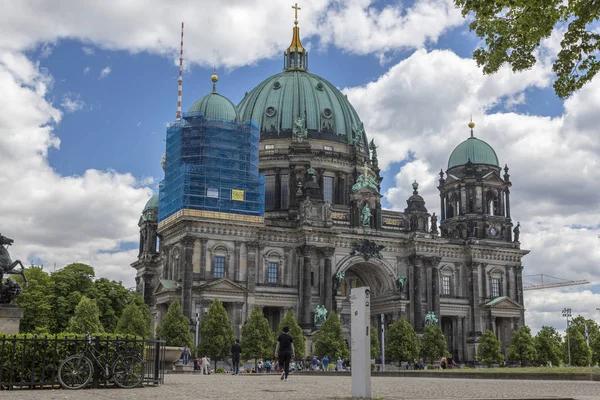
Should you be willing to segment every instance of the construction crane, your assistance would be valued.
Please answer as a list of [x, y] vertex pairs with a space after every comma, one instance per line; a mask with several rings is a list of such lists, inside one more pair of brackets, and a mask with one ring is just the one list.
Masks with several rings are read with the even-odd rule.
[[[543, 274], [537, 274], [533, 275], [529, 275], [523, 276], [523, 291], [537, 290], [560, 287], [581, 285], [591, 283], [587, 280], [570, 280], [558, 278]], [[525, 278], [532, 278], [535, 277], [539, 277], [539, 283], [531, 283], [525, 282]], [[555, 281], [548, 282], [548, 278], [549, 278]], [[544, 278], [546, 278], [546, 282], [544, 282]]]

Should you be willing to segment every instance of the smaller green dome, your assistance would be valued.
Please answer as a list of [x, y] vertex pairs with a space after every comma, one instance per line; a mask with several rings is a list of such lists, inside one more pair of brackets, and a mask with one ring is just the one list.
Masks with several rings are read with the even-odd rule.
[[203, 113], [205, 117], [231, 121], [237, 120], [237, 110], [234, 104], [227, 98], [215, 92], [212, 92], [193, 103], [188, 112], [189, 113]]
[[155, 194], [149, 199], [144, 208], [143, 212], [150, 210], [153, 210], [158, 209], [159, 201], [159, 194]]
[[484, 141], [474, 137], [470, 137], [458, 145], [451, 154], [448, 163], [448, 169], [459, 166], [466, 165], [469, 161], [474, 164], [484, 164], [499, 167], [498, 157], [492, 147]]

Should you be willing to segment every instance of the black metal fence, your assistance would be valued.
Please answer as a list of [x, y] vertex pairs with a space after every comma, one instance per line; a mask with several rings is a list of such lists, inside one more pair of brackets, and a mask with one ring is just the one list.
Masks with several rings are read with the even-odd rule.
[[[0, 390], [27, 389], [54, 389], [61, 388], [58, 377], [58, 370], [61, 363], [64, 359], [72, 355], [80, 354], [93, 346], [98, 352], [99, 358], [109, 364], [120, 354], [137, 354], [144, 360], [142, 385], [159, 385], [164, 383], [165, 349], [165, 342], [160, 340], [142, 340], [129, 338], [109, 337], [94, 337], [88, 348], [88, 338], [61, 336], [29, 337], [21, 336], [0, 336]], [[113, 385], [109, 377], [105, 376], [105, 368], [98, 366], [94, 362], [94, 373], [91, 387], [108, 387]]]

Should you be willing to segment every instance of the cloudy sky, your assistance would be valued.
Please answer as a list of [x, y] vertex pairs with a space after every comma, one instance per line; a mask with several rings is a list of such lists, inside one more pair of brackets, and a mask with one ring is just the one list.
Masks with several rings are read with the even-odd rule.
[[[99, 274], [133, 285], [134, 271], [129, 265], [137, 256], [138, 216], [162, 177], [160, 158], [164, 149], [165, 125], [174, 120], [177, 90], [179, 32], [181, 21], [186, 21], [183, 109], [211, 90], [211, 68], [216, 67], [221, 79], [217, 89], [236, 103], [263, 79], [282, 70], [282, 50], [289, 44], [293, 22], [292, 2], [279, 0], [179, 1], [175, 4], [159, 0], [49, 1], [2, 2], [0, 17], [0, 138], [1, 232], [16, 239], [10, 255], [27, 263], [41, 263], [50, 270], [78, 261], [92, 264]], [[430, 210], [438, 212], [437, 173], [446, 167], [450, 151], [470, 134], [466, 125], [472, 113], [476, 136], [493, 145], [502, 164], [509, 165], [512, 183], [511, 208], [514, 219], [522, 222], [521, 246], [532, 251], [524, 260], [526, 275], [543, 274], [565, 279], [589, 279], [590, 285], [526, 293], [527, 323], [535, 331], [545, 324], [565, 329], [560, 310], [569, 306], [575, 313], [599, 319], [600, 295], [599, 243], [600, 143], [600, 78], [564, 102], [553, 94], [551, 64], [560, 46], [561, 26], [542, 46], [534, 69], [515, 75], [507, 68], [492, 76], [484, 76], [469, 56], [480, 43], [450, 0], [379, 1], [361, 0], [307, 0], [299, 5], [302, 42], [311, 50], [310, 71], [324, 77], [344, 91], [363, 119], [368, 136], [376, 139], [384, 172], [385, 206], [402, 210], [416, 178]]]

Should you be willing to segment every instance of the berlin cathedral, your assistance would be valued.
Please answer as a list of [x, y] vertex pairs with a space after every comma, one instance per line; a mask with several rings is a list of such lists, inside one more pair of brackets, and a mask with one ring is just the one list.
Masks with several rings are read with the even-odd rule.
[[302, 45], [296, 17], [290, 46], [284, 51], [284, 70], [269, 77], [245, 95], [237, 106], [215, 90], [199, 99], [167, 131], [166, 150], [162, 165], [166, 173], [158, 194], [149, 199], [139, 220], [140, 234], [139, 258], [134, 263], [137, 287], [154, 315], [153, 330], [161, 320], [172, 301], [179, 300], [191, 326], [206, 313], [211, 300], [219, 299], [228, 311], [237, 338], [252, 309], [258, 306], [275, 331], [287, 310], [292, 309], [309, 338], [315, 330], [314, 315], [317, 306], [338, 314], [345, 336], [350, 337], [350, 288], [370, 286], [372, 325], [379, 329], [405, 317], [418, 333], [422, 333], [426, 318], [433, 316], [445, 334], [448, 351], [460, 362], [475, 361], [477, 341], [484, 331], [490, 329], [499, 337], [505, 355], [513, 331], [524, 324], [522, 259], [529, 251], [520, 249], [519, 226], [511, 221], [510, 196], [511, 181], [506, 165], [503, 169], [492, 146], [473, 135], [473, 122], [470, 134], [450, 154], [445, 172], [439, 172], [440, 208], [430, 213], [415, 181], [404, 212], [382, 209], [381, 178], [375, 142], [369, 142], [360, 117], [344, 95], [332, 83], [310, 72], [308, 52]]

